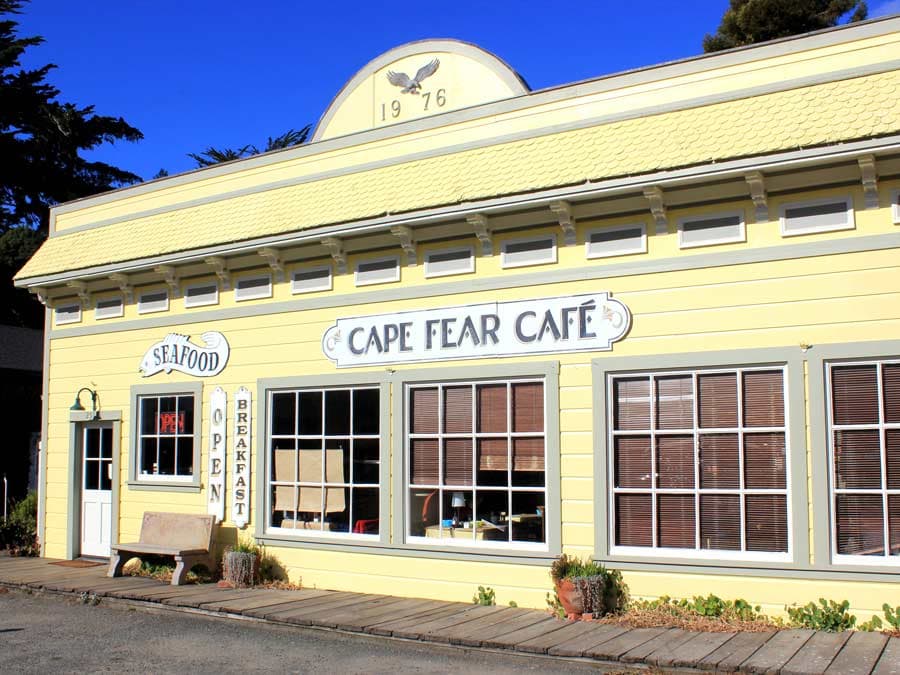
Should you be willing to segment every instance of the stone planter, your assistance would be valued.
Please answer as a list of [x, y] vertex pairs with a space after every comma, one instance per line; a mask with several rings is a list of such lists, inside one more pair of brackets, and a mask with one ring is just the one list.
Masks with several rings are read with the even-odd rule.
[[583, 613], [583, 603], [580, 591], [570, 579], [563, 579], [555, 583], [557, 594], [567, 618], [572, 619], [580, 618]]
[[255, 585], [258, 578], [260, 558], [258, 554], [254, 553], [228, 551], [223, 556], [223, 580], [233, 587], [240, 588]]

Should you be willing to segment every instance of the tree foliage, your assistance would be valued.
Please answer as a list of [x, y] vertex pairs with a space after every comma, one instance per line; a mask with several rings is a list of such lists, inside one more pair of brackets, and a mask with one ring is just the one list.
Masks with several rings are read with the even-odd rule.
[[848, 21], [853, 22], [865, 19], [868, 13], [866, 2], [858, 0], [730, 0], [730, 7], [725, 13], [715, 34], [705, 36], [703, 42], [704, 53], [714, 52], [832, 27], [838, 24], [841, 18], [852, 12]]
[[34, 70], [22, 67], [21, 57], [28, 48], [40, 45], [44, 40], [40, 36], [20, 37], [14, 16], [21, 13], [26, 0], [0, 0], [0, 159], [0, 306], [0, 321], [35, 326], [35, 315], [42, 315], [39, 305], [21, 306], [21, 302], [33, 302], [11, 287], [11, 277], [31, 255], [46, 235], [49, 221], [49, 209], [54, 204], [94, 194], [141, 181], [138, 175], [106, 163], [86, 160], [81, 153], [118, 140], [137, 141], [144, 136], [122, 118], [94, 114], [94, 106], [81, 107], [58, 99], [60, 91], [45, 79], [56, 66], [50, 63]]
[[214, 165], [220, 163], [239, 159], [270, 151], [283, 149], [304, 143], [307, 139], [311, 129], [311, 125], [307, 125], [299, 130], [291, 129], [277, 137], [269, 137], [265, 145], [261, 150], [257, 145], [249, 144], [236, 149], [232, 148], [219, 149], [212, 147], [207, 147], [202, 153], [188, 153], [188, 156], [196, 162], [198, 168]]

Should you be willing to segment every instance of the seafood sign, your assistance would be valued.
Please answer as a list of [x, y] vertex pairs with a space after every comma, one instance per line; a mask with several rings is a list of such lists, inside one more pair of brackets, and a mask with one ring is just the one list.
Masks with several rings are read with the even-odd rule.
[[214, 331], [202, 333], [203, 346], [192, 343], [189, 335], [170, 333], [163, 340], [153, 344], [146, 352], [139, 367], [144, 378], [163, 371], [169, 373], [174, 370], [200, 377], [210, 377], [219, 374], [226, 366], [230, 352], [229, 344], [222, 333]]
[[611, 350], [613, 342], [623, 339], [630, 327], [631, 315], [625, 304], [603, 292], [583, 295], [440, 308], [362, 317], [341, 318], [325, 332], [322, 342], [323, 352], [339, 367], [508, 356], [529, 354]]

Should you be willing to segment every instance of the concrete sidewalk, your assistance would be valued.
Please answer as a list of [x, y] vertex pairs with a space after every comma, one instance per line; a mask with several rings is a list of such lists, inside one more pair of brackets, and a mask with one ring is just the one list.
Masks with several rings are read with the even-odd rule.
[[177, 586], [141, 577], [106, 578], [106, 566], [75, 568], [56, 565], [49, 559], [0, 557], [0, 585], [100, 597], [105, 597], [215, 615], [248, 617], [278, 624], [309, 626], [435, 643], [536, 654], [669, 669], [746, 673], [900, 675], [900, 640], [877, 633], [848, 632], [832, 633], [796, 629], [762, 633], [708, 633], [659, 628], [628, 629], [620, 626], [558, 620], [538, 610], [468, 604], [310, 589], [283, 591], [260, 589], [221, 589], [212, 584]]

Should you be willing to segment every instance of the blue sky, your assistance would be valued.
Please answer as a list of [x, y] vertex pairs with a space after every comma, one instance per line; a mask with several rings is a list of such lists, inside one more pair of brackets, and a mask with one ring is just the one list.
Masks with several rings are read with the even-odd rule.
[[[714, 31], [729, 2], [725, 0], [614, 2], [471, 1], [467, 0], [376, 3], [259, 1], [255, 3], [199, 0], [32, 0], [19, 18], [21, 35], [43, 35], [47, 43], [26, 53], [25, 65], [35, 67], [51, 62], [59, 66], [48, 79], [63, 91], [61, 98], [81, 105], [94, 104], [98, 113], [121, 116], [144, 133], [144, 141], [105, 147], [92, 155], [148, 178], [164, 167], [172, 174], [194, 168], [186, 153], [206, 148], [264, 144], [266, 137], [316, 122], [338, 90], [364, 64], [388, 49], [410, 41], [435, 37], [452, 37], [475, 43], [504, 59], [537, 89], [697, 55], [705, 33]], [[900, 0], [870, 3], [870, 16], [900, 11]]]

